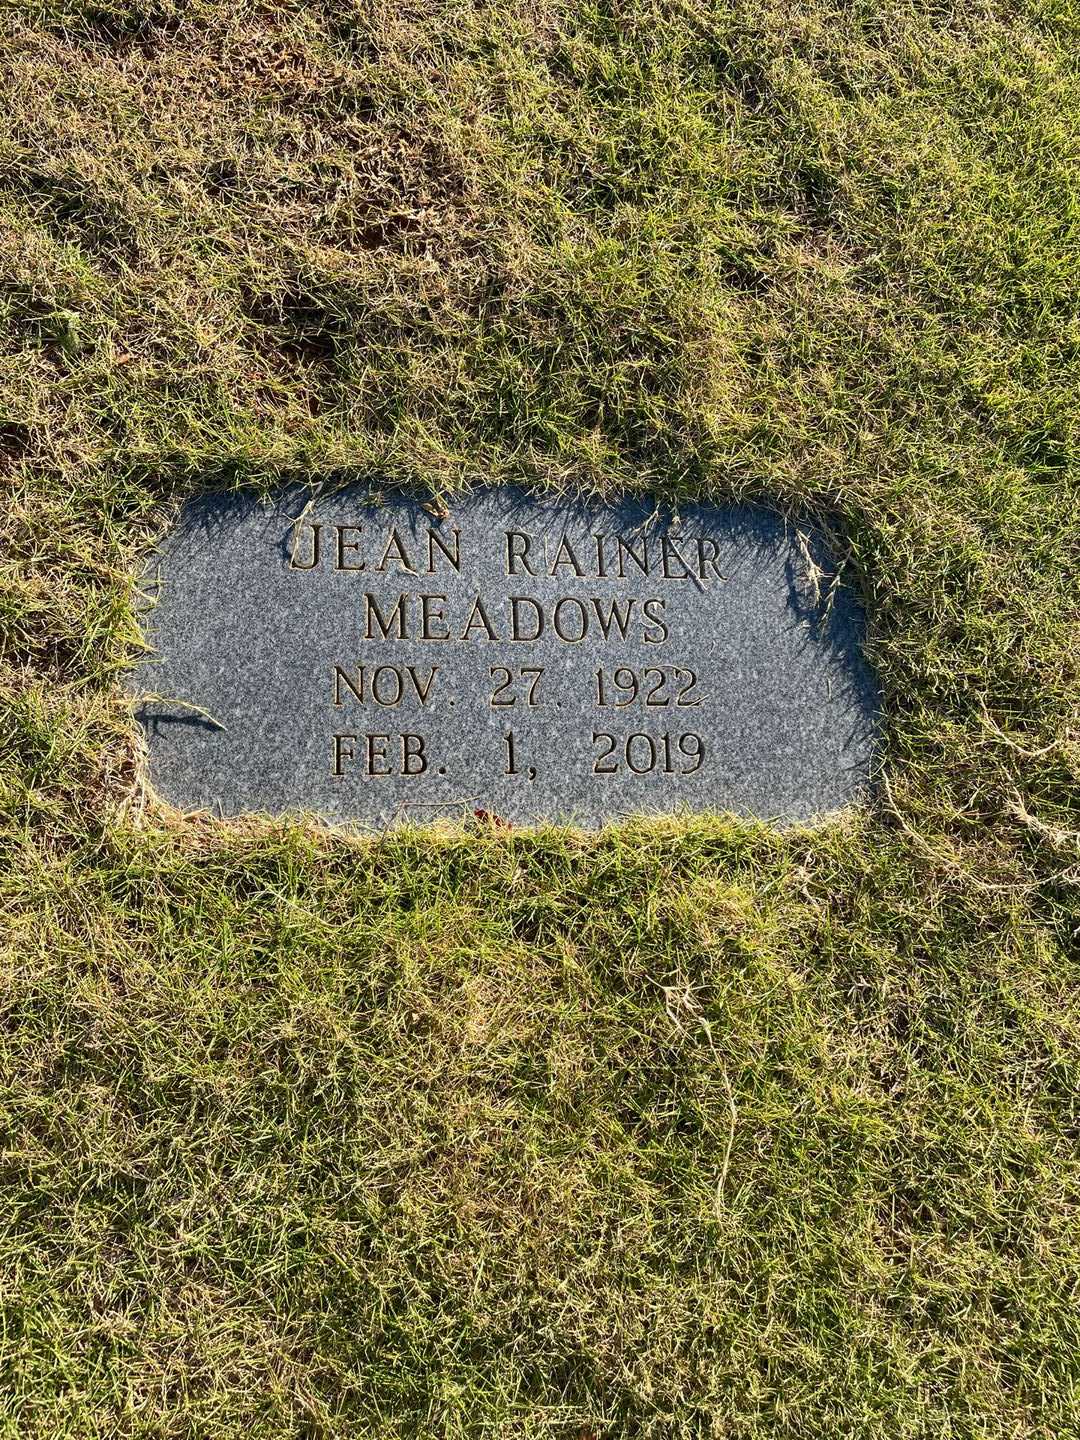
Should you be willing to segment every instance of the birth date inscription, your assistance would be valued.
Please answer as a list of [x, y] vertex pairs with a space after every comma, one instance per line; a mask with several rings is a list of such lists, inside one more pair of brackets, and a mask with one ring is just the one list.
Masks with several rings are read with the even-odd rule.
[[292, 490], [267, 503], [246, 495], [205, 495], [190, 501], [148, 567], [143, 625], [148, 648], [133, 675], [136, 711], [147, 733], [152, 782], [165, 801], [218, 813], [312, 811], [330, 820], [370, 826], [479, 814], [517, 825], [548, 821], [592, 826], [630, 814], [721, 810], [788, 819], [809, 818], [855, 799], [867, 783], [873, 756], [877, 693], [860, 651], [863, 617], [816, 534], [763, 510], [691, 507], [674, 516], [648, 501], [609, 506], [539, 499], [507, 488], [478, 491], [453, 503], [440, 519], [415, 500], [352, 489], [318, 497]]

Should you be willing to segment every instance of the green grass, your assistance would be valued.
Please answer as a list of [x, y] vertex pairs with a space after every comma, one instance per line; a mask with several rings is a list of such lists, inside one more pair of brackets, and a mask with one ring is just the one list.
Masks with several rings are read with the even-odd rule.
[[[963, 5], [509, 0], [233, 5], [39, 2], [6, 9], [0, 55], [0, 1414], [2, 1437], [560, 1437], [972, 1437], [1080, 1437], [1080, 13], [1071, 1]], [[202, 486], [352, 479], [444, 496], [490, 477], [595, 494], [629, 489], [799, 507], [829, 524], [866, 603], [888, 724], [886, 779], [866, 809], [828, 826], [782, 833], [720, 817], [622, 826], [597, 835], [408, 831], [367, 843], [295, 823], [176, 818], [145, 800], [121, 673], [137, 651], [132, 575], [181, 498]]]

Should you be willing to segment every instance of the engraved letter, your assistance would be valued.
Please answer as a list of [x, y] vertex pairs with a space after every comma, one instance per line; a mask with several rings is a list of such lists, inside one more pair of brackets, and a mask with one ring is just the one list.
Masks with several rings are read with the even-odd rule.
[[[507, 575], [511, 576], [523, 573], [531, 575], [537, 574], [530, 565], [527, 557], [531, 542], [530, 537], [521, 532], [509, 531], [506, 533], [507, 555]], [[520, 561], [524, 568], [524, 572], [518, 569], [516, 564]]]
[[418, 699], [422, 706], [426, 705], [428, 696], [435, 678], [440, 669], [437, 665], [431, 667], [426, 678], [422, 684], [414, 666], [409, 665], [406, 669], [411, 680]]
[[702, 537], [697, 540], [699, 579], [706, 580], [706, 567], [710, 562], [717, 578], [721, 579], [725, 578], [718, 569], [716, 558], [720, 550], [716, 541], [706, 537]]
[[300, 531], [298, 526], [294, 531], [292, 552], [290, 556], [290, 569], [307, 570], [314, 568], [319, 563], [320, 551], [321, 523], [316, 523], [310, 526], [312, 534], [311, 559], [309, 563], [303, 564], [299, 563], [297, 559], [299, 548], [299, 537]]
[[[389, 767], [386, 763], [386, 746], [389, 742], [389, 735], [375, 734], [365, 735], [367, 754], [367, 773], [372, 776], [390, 774]], [[377, 768], [377, 762], [382, 762], [383, 768]]]
[[[632, 598], [622, 601], [614, 600], [608, 602], [606, 613], [604, 607], [605, 603], [600, 597], [591, 597], [591, 602], [604, 638], [609, 639], [613, 625], [617, 627], [619, 637], [625, 639], [636, 601]], [[623, 608], [619, 610], [620, 602]]]
[[645, 643], [656, 644], [663, 643], [668, 637], [668, 626], [663, 617], [665, 603], [662, 598], [652, 597], [643, 601], [643, 609], [646, 616], [654, 623], [655, 629], [647, 627], [643, 630], [642, 639]]
[[650, 572], [649, 566], [648, 543], [648, 537], [642, 537], [640, 544], [640, 554], [634, 550], [633, 546], [620, 537], [616, 537], [618, 564], [618, 578], [625, 578], [625, 560], [627, 556], [634, 562], [641, 574], [648, 576]]
[[460, 637], [463, 640], [470, 638], [471, 631], [475, 628], [485, 628], [488, 640], [495, 641], [498, 637], [484, 609], [481, 599], [478, 595], [474, 601], [468, 622]]
[[424, 750], [424, 742], [423, 737], [410, 733], [405, 733], [401, 735], [402, 751], [402, 773], [408, 775], [417, 775], [425, 773], [427, 768], [427, 761]]
[[392, 554], [404, 571], [414, 574], [416, 573], [396, 529], [391, 527], [383, 554], [376, 568], [377, 571], [382, 572], [386, 570], [388, 561]]
[[455, 528], [450, 532], [453, 537], [453, 546], [452, 550], [437, 531], [429, 528], [428, 533], [428, 574], [435, 573], [435, 548], [441, 551], [455, 571], [460, 572], [460, 530]]
[[[371, 689], [373, 698], [377, 704], [386, 708], [393, 708], [399, 705], [403, 696], [404, 682], [402, 674], [398, 667], [390, 665], [376, 667], [372, 676]], [[380, 695], [380, 688], [387, 689], [379, 683], [386, 677], [392, 677], [389, 695]]]
[[[578, 643], [583, 639], [588, 629], [588, 613], [583, 601], [574, 597], [563, 597], [556, 604], [553, 614], [553, 626], [560, 638], [569, 643]], [[576, 607], [579, 620], [579, 633], [575, 635], [565, 633], [561, 627], [560, 620], [566, 607]]]
[[[444, 594], [421, 594], [421, 640], [448, 640], [450, 636], [445, 620], [443, 608], [447, 598]], [[441, 627], [442, 633], [435, 632], [432, 628], [433, 623]], [[436, 608], [435, 602], [440, 602]]]
[[363, 704], [364, 696], [364, 666], [357, 666], [357, 684], [352, 680], [339, 665], [333, 664], [333, 705], [339, 707], [345, 703], [341, 698], [341, 685], [345, 685], [359, 703]]
[[337, 533], [335, 569], [339, 571], [359, 571], [365, 568], [363, 560], [357, 565], [346, 564], [345, 559], [345, 551], [358, 552], [360, 547], [358, 542], [346, 541], [344, 537], [347, 531], [360, 532], [363, 527], [356, 525], [335, 525], [335, 529]]
[[369, 593], [365, 593], [366, 619], [364, 638], [373, 640], [372, 625], [373, 617], [385, 640], [390, 637], [390, 631], [396, 619], [397, 625], [397, 639], [408, 638], [406, 632], [406, 601], [409, 597], [409, 591], [400, 594], [396, 604], [386, 617], [381, 613], [376, 598]]
[[[661, 538], [662, 570], [664, 578], [690, 578], [691, 572], [684, 558], [678, 550], [675, 542], [665, 535]], [[682, 567], [681, 572], [673, 572], [669, 569], [673, 557]]]
[[355, 742], [358, 737], [354, 734], [335, 734], [333, 738], [334, 746], [334, 756], [332, 770], [332, 775], [339, 778], [342, 774], [342, 761], [355, 758], [355, 754], [352, 743], [347, 744], [344, 742]]
[[[544, 614], [541, 606], [535, 599], [525, 596], [510, 596], [512, 625], [511, 640], [516, 641], [534, 641], [539, 639], [544, 629]], [[534, 613], [532, 617], [535, 623], [535, 629], [533, 634], [522, 633], [521, 626], [522, 616], [520, 610], [521, 606], [531, 606]]]
[[568, 537], [564, 534], [561, 539], [555, 559], [551, 564], [550, 573], [554, 577], [560, 565], [569, 565], [573, 570], [576, 576], [583, 577], [584, 573], [570, 544]]

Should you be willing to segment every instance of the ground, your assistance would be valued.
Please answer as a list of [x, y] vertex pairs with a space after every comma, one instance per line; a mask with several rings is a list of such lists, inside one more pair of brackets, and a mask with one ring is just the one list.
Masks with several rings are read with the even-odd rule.
[[[252, 4], [23, 1], [3, 15], [0, 173], [0, 1435], [7, 1437], [724, 1437], [1067, 1437], [1080, 1435], [1080, 406], [1080, 14], [1072, 0], [957, 4], [751, 0], [435, 0]], [[177, 817], [146, 796], [122, 673], [138, 649], [133, 573], [182, 497], [201, 487], [330, 479], [416, 488], [438, 501], [488, 478], [572, 491], [755, 499], [823, 521], [866, 605], [885, 710], [885, 768], [866, 806], [812, 828], [785, 831], [722, 817], [616, 826], [598, 835], [428, 830], [363, 842], [297, 822]]]

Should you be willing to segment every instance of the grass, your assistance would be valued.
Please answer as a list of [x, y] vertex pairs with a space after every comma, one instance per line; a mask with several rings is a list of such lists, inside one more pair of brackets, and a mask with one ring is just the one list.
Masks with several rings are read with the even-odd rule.
[[[0, 171], [0, 1436], [23, 1437], [863, 1437], [1080, 1437], [1080, 943], [1080, 318], [1080, 14], [1070, 0], [972, 5], [503, 0], [245, 5], [32, 0], [4, 11]], [[629, 489], [803, 507], [831, 524], [866, 600], [887, 713], [887, 778], [870, 806], [830, 825], [781, 833], [725, 817], [616, 827], [599, 835], [412, 831], [362, 843], [297, 822], [176, 820], [142, 801], [122, 672], [136, 650], [132, 573], [178, 500], [199, 487], [331, 478], [449, 494], [489, 477], [596, 494]]]

